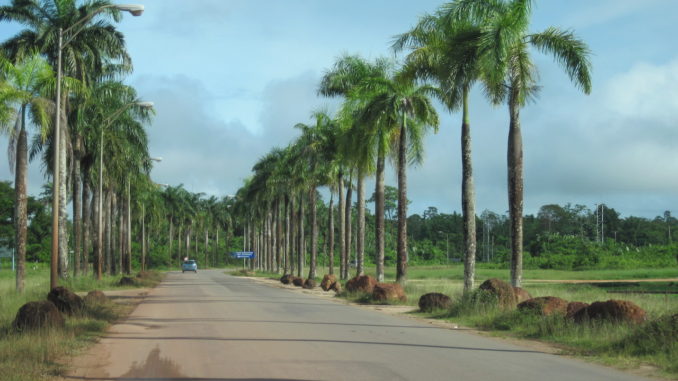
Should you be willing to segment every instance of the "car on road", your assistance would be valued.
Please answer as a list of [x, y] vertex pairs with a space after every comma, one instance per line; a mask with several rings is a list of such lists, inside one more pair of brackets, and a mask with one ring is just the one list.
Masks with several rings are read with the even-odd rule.
[[187, 260], [182, 263], [182, 273], [186, 272], [187, 271], [192, 271], [196, 273], [197, 273], [197, 262], [194, 260]]

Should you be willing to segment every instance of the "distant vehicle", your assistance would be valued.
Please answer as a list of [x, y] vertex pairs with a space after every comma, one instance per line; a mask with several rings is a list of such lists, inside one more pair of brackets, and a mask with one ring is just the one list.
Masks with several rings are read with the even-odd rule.
[[182, 265], [182, 273], [186, 272], [187, 271], [192, 271], [196, 273], [197, 273], [197, 262], [194, 260], [185, 260]]

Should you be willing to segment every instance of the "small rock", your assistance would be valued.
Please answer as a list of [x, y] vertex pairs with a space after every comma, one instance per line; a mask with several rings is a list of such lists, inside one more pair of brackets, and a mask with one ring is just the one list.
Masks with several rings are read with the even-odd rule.
[[360, 275], [362, 276], [357, 276], [351, 279], [346, 283], [346, 287], [347, 291], [351, 292], [355, 292], [372, 293], [376, 284], [377, 284], [377, 280], [371, 276], [365, 275]]
[[293, 276], [292, 279], [292, 284], [295, 286], [299, 287], [303, 287], [304, 281], [304, 279], [299, 277]]
[[566, 317], [569, 319], [573, 319], [575, 314], [580, 310], [589, 306], [589, 303], [579, 302], [574, 301], [576, 302], [570, 302], [567, 307]]
[[59, 286], [54, 288], [48, 293], [47, 298], [50, 301], [55, 305], [60, 312], [65, 313], [71, 315], [77, 313], [81, 311], [84, 304], [83, 300], [76, 294], [64, 287]]
[[28, 302], [19, 309], [12, 325], [15, 330], [20, 332], [28, 330], [55, 327], [65, 327], [65, 321], [61, 313], [51, 301], [47, 300], [48, 301], [40, 301]]
[[316, 283], [315, 279], [309, 278], [305, 280], [303, 286], [304, 289], [312, 289], [316, 287]]
[[285, 274], [280, 278], [280, 282], [283, 284], [287, 284], [286, 285], [291, 283], [291, 278], [294, 277], [290, 274]]
[[428, 312], [439, 309], [448, 309], [451, 304], [451, 299], [446, 295], [439, 293], [427, 293], [429, 294], [422, 295], [419, 300], [418, 305], [421, 311]]
[[518, 304], [517, 308], [522, 311], [530, 311], [535, 312], [543, 316], [549, 316], [555, 313], [563, 315], [566, 315], [568, 303], [567, 301], [558, 297], [547, 296], [541, 297], [533, 298]]
[[108, 300], [107, 296], [101, 291], [97, 290], [95, 290], [88, 292], [88, 293], [84, 298], [84, 302], [87, 304], [99, 304], [107, 302]]
[[377, 283], [374, 287], [373, 291], [372, 296], [374, 300], [379, 302], [396, 301], [406, 301], [406, 295], [402, 287], [400, 284], [394, 283]]
[[517, 303], [517, 299], [513, 288], [510, 284], [506, 282], [496, 278], [492, 278], [487, 280], [480, 285], [479, 289], [487, 292], [495, 296], [496, 296], [499, 306], [505, 309], [510, 309], [515, 308]]
[[581, 309], [573, 315], [575, 322], [582, 322], [588, 320], [605, 320], [615, 322], [628, 322], [638, 324], [643, 323], [646, 319], [646, 312], [641, 308], [632, 302], [620, 300], [610, 300], [603, 302], [595, 302], [587, 307]]
[[329, 291], [337, 281], [336, 276], [333, 274], [326, 274], [323, 278], [321, 282], [320, 287], [325, 291]]

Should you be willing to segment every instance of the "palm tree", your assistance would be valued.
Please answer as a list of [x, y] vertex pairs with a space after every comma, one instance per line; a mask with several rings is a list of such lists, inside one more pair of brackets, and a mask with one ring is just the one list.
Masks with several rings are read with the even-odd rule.
[[365, 104], [361, 113], [361, 120], [370, 121], [376, 121], [392, 144], [397, 152], [398, 202], [397, 276], [396, 281], [402, 285], [406, 283], [407, 271], [407, 190], [406, 169], [409, 162], [418, 163], [422, 161], [423, 147], [423, 136], [428, 126], [436, 131], [439, 123], [437, 114], [429, 96], [435, 89], [427, 85], [420, 86], [406, 78], [396, 75], [388, 79], [369, 79], [363, 84], [365, 91], [370, 93], [370, 98]]
[[[379, 151], [382, 147], [378, 148], [373, 134], [361, 132], [375, 121], [358, 121], [353, 117], [364, 96], [359, 90], [362, 83], [371, 78], [384, 78], [390, 64], [385, 60], [379, 59], [371, 63], [356, 55], [344, 55], [338, 59], [333, 68], [325, 74], [319, 87], [319, 93], [326, 96], [343, 96], [346, 101], [343, 106], [339, 125], [344, 125], [347, 131], [342, 138], [337, 137], [337, 143], [343, 147], [337, 154], [337, 158], [350, 164], [357, 168], [358, 214], [358, 230], [357, 234], [358, 248], [358, 275], [363, 273], [365, 228], [364, 221], [364, 178], [372, 172], [375, 157], [377, 162], [377, 194], [380, 190], [383, 196], [384, 154], [378, 158], [374, 151]], [[377, 278], [383, 282], [384, 235], [383, 197], [376, 204], [376, 222], [375, 226], [377, 245], [376, 255], [377, 271]], [[342, 250], [342, 276], [346, 265], [346, 248], [350, 243], [345, 243], [345, 217], [343, 197], [343, 171], [338, 170], [337, 176], [339, 192], [340, 222], [340, 239]], [[333, 231], [330, 241], [330, 253], [333, 254]], [[333, 263], [333, 259], [330, 255], [330, 267]]]
[[0, 58], [0, 74], [3, 83], [0, 89], [0, 104], [4, 107], [14, 108], [16, 118], [0, 125], [3, 131], [9, 133], [10, 137], [8, 150], [10, 170], [15, 172], [15, 211], [14, 216], [16, 240], [17, 267], [16, 280], [16, 292], [23, 293], [24, 285], [28, 219], [27, 210], [27, 169], [28, 165], [27, 124], [27, 113], [30, 113], [31, 121], [34, 126], [38, 127], [40, 135], [44, 137], [46, 128], [49, 122], [49, 115], [50, 101], [43, 96], [47, 87], [53, 85], [53, 74], [47, 62], [36, 54], [15, 65]]
[[515, 286], [520, 286], [522, 281], [523, 216], [523, 158], [520, 119], [520, 109], [537, 94], [537, 70], [531, 59], [529, 50], [531, 46], [541, 52], [553, 55], [556, 61], [563, 67], [574, 84], [586, 94], [590, 93], [591, 88], [590, 65], [589, 58], [590, 52], [586, 44], [575, 36], [573, 32], [552, 27], [538, 33], [532, 33], [528, 31], [533, 0], [461, 0], [443, 5], [441, 12], [452, 20], [479, 25], [482, 32], [477, 39], [478, 43], [480, 65], [484, 68], [490, 94], [495, 104], [504, 101], [508, 104], [510, 121], [509, 128], [507, 157], [510, 229], [511, 245], [511, 283]]
[[[93, 0], [78, 6], [76, 0], [53, 1], [45, 0], [13, 0], [11, 5], [0, 7], [0, 21], [15, 21], [28, 27], [5, 41], [0, 48], [15, 62], [37, 51], [45, 56], [52, 67], [56, 69], [58, 53], [58, 37], [61, 30], [67, 30], [72, 26], [82, 24], [77, 32], [66, 36], [68, 42], [62, 51], [65, 75], [76, 78], [86, 85], [103, 74], [111, 75], [112, 71], [105, 69], [111, 62], [115, 62], [115, 72], [126, 72], [131, 68], [131, 61], [125, 50], [124, 37], [112, 25], [100, 18], [110, 18], [117, 22], [121, 17], [121, 12], [112, 6], [108, 0]], [[59, 199], [59, 258], [60, 276], [66, 276], [67, 238], [66, 225], [67, 173], [67, 146], [68, 126], [65, 122], [59, 138], [61, 147], [56, 147], [58, 155], [60, 184], [57, 192]], [[58, 117], [64, 119], [68, 113], [62, 114], [60, 110], [69, 109], [69, 96], [67, 91], [63, 99], [63, 105], [57, 105]]]
[[309, 204], [311, 208], [311, 223], [312, 227], [311, 244], [311, 255], [308, 278], [313, 280], [316, 276], [318, 232], [317, 215], [317, 206], [316, 199], [317, 187], [329, 183], [330, 179], [327, 169], [332, 163], [332, 146], [335, 127], [332, 119], [326, 112], [320, 111], [312, 112], [312, 116], [315, 120], [315, 124], [311, 126], [300, 123], [294, 126], [302, 130], [302, 134], [296, 143], [300, 150], [300, 154], [304, 157], [303, 166], [305, 173], [302, 174], [309, 192]]
[[476, 248], [475, 203], [475, 195], [472, 170], [471, 139], [469, 117], [469, 92], [475, 81], [482, 80], [482, 73], [478, 63], [478, 38], [480, 34], [480, 27], [459, 21], [453, 21], [439, 12], [437, 15], [425, 15], [412, 30], [397, 37], [393, 45], [395, 51], [410, 49], [405, 65], [405, 71], [408, 75], [425, 80], [433, 80], [440, 89], [436, 94], [450, 112], [462, 107], [461, 143], [462, 161], [462, 203], [464, 247], [464, 292], [470, 292], [474, 285]]

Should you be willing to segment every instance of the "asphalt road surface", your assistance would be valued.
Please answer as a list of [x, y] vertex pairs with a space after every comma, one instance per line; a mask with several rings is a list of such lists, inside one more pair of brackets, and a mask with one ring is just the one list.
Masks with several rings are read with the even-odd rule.
[[215, 270], [192, 273], [170, 272], [165, 281], [155, 288], [123, 323], [115, 325], [105, 337], [86, 354], [74, 360], [74, 368], [67, 378], [82, 380], [404, 380], [546, 380], [551, 381], [568, 380], [640, 380], [635, 376], [562, 356], [548, 354], [465, 332], [436, 327], [413, 320], [347, 305], [330, 300], [261, 284], [250, 279], [234, 277]]

